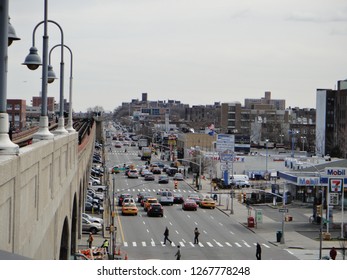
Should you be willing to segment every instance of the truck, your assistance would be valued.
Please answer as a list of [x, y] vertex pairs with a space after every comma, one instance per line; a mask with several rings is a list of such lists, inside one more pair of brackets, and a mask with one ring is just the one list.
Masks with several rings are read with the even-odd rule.
[[152, 151], [150, 147], [142, 147], [141, 156], [141, 160], [147, 160], [145, 161], [151, 160], [151, 157]]
[[138, 147], [140, 150], [144, 147], [148, 147], [149, 146], [148, 139], [144, 138], [142, 138], [138, 140]]

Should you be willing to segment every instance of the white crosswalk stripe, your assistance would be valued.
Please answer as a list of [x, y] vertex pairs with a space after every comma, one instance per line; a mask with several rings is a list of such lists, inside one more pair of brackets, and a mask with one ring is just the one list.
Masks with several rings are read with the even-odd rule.
[[[219, 241], [215, 239], [211, 240], [214, 242], [207, 241], [203, 243], [201, 242], [197, 243], [199, 244], [195, 244], [192, 242], [186, 242], [186, 241], [182, 239], [181, 241], [173, 242], [170, 244], [168, 241], [165, 245], [163, 241], [160, 241], [159, 245], [163, 246], [167, 246], [176, 247], [176, 245], [180, 245], [182, 247], [192, 247], [194, 248], [198, 246], [202, 248], [206, 246], [205, 245], [212, 248], [217, 246], [221, 248], [230, 247], [234, 247], [232, 246], [234, 245], [229, 242], [219, 242]], [[137, 247], [139, 246], [146, 247], [148, 246], [148, 242], [144, 241], [134, 241], [130, 242], [124, 242], [123, 245], [125, 247]], [[235, 245], [240, 248], [243, 247], [251, 248], [256, 246], [256, 243], [251, 243], [251, 245], [244, 240], [241, 241], [243, 242], [234, 242]], [[158, 245], [158, 242], [157, 245], [153, 239], [149, 242], [150, 246], [154, 247]], [[265, 248], [271, 248], [268, 244], [262, 243], [260, 244]]]

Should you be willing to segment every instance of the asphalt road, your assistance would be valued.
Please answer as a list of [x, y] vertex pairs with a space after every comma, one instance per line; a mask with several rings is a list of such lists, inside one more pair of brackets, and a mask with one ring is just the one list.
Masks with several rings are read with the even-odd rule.
[[[260, 243], [262, 247], [262, 259], [277, 259], [281, 260], [296, 259], [293, 255], [273, 245], [245, 228], [237, 221], [217, 209], [199, 209], [195, 211], [183, 211], [181, 205], [164, 206], [164, 217], [148, 217], [142, 207], [138, 205], [139, 211], [138, 216], [121, 216], [119, 207], [116, 209], [118, 229], [117, 234], [117, 245], [121, 246], [122, 251], [126, 252], [129, 259], [163, 259], [167, 260], [174, 259], [177, 249], [177, 245], [181, 245], [182, 259], [213, 260], [224, 260], [228, 259], [243, 260], [255, 260], [256, 242]], [[135, 179], [129, 179], [121, 173], [116, 175], [114, 188], [116, 197], [124, 192], [130, 192], [135, 198], [139, 191], [147, 191], [156, 195], [157, 191], [163, 187], [155, 181], [146, 182], [142, 177]], [[145, 163], [139, 159], [137, 147], [127, 147], [126, 154], [123, 148], [113, 148], [109, 152], [106, 166], [111, 167], [116, 164], [127, 164], [142, 165]], [[169, 184], [163, 186], [174, 192], [179, 192], [185, 197], [194, 192], [189, 185], [180, 181], [178, 190], [174, 190], [173, 180], [170, 180]], [[163, 244], [164, 237], [163, 235], [166, 225], [170, 231], [169, 237], [173, 244]], [[200, 229], [199, 244], [193, 244], [194, 232], [195, 226]]]

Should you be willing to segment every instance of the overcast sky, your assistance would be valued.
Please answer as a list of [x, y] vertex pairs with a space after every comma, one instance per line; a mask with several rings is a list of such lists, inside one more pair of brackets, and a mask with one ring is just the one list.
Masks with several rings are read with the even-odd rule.
[[[97, 105], [101, 106], [106, 110], [112, 110], [121, 104], [135, 98], [141, 99], [141, 93], [148, 92], [148, 100], [163, 100], [174, 99], [190, 105], [204, 105], [216, 102], [244, 102], [244, 98], [262, 98], [265, 91], [272, 91], [272, 99], [286, 99], [286, 107], [316, 107], [316, 88], [334, 89], [338, 80], [347, 79], [347, 2], [343, 0], [206, 0], [52, 0], [48, 2], [48, 18], [59, 23], [64, 31], [64, 43], [72, 49], [74, 59], [73, 76], [73, 109], [78, 112]], [[21, 40], [14, 42], [9, 49], [8, 99], [25, 99], [30, 106], [31, 97], [40, 95], [42, 70], [31, 71], [22, 65], [31, 45], [34, 27], [43, 20], [44, 0], [9, 0], [11, 22]], [[49, 48], [61, 42], [60, 30], [54, 25], [49, 23]], [[70, 54], [65, 50], [65, 98], [68, 98], [70, 67]], [[55, 72], [59, 77], [60, 57], [59, 48], [55, 48], [51, 58]], [[59, 80], [48, 86], [48, 96], [54, 96], [59, 103]], [[42, 25], [37, 30], [35, 39], [41, 56], [43, 29]]]

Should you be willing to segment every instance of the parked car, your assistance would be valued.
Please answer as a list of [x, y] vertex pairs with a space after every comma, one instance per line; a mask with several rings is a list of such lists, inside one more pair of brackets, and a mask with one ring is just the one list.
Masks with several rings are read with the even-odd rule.
[[159, 203], [152, 203], [148, 209], [147, 214], [149, 216], [156, 216], [163, 217], [164, 210], [161, 204]]
[[231, 182], [231, 184], [238, 188], [250, 187], [250, 185], [249, 181], [244, 180], [240, 179], [233, 179]]
[[102, 218], [97, 217], [90, 215], [86, 213], [82, 213], [82, 217], [87, 219], [92, 222], [97, 223], [103, 224], [104, 222]]
[[91, 189], [92, 189], [98, 192], [102, 192], [106, 191], [107, 187], [108, 186], [100, 185], [89, 185], [88, 188]]
[[182, 205], [182, 209], [185, 210], [191, 210], [196, 211], [197, 209], [197, 202], [196, 204], [195, 200], [191, 199], [187, 199], [187, 201], [186, 199]]
[[92, 222], [87, 219], [82, 217], [82, 231], [85, 232], [90, 232], [94, 234], [95, 234], [102, 230], [102, 225], [99, 223]]

